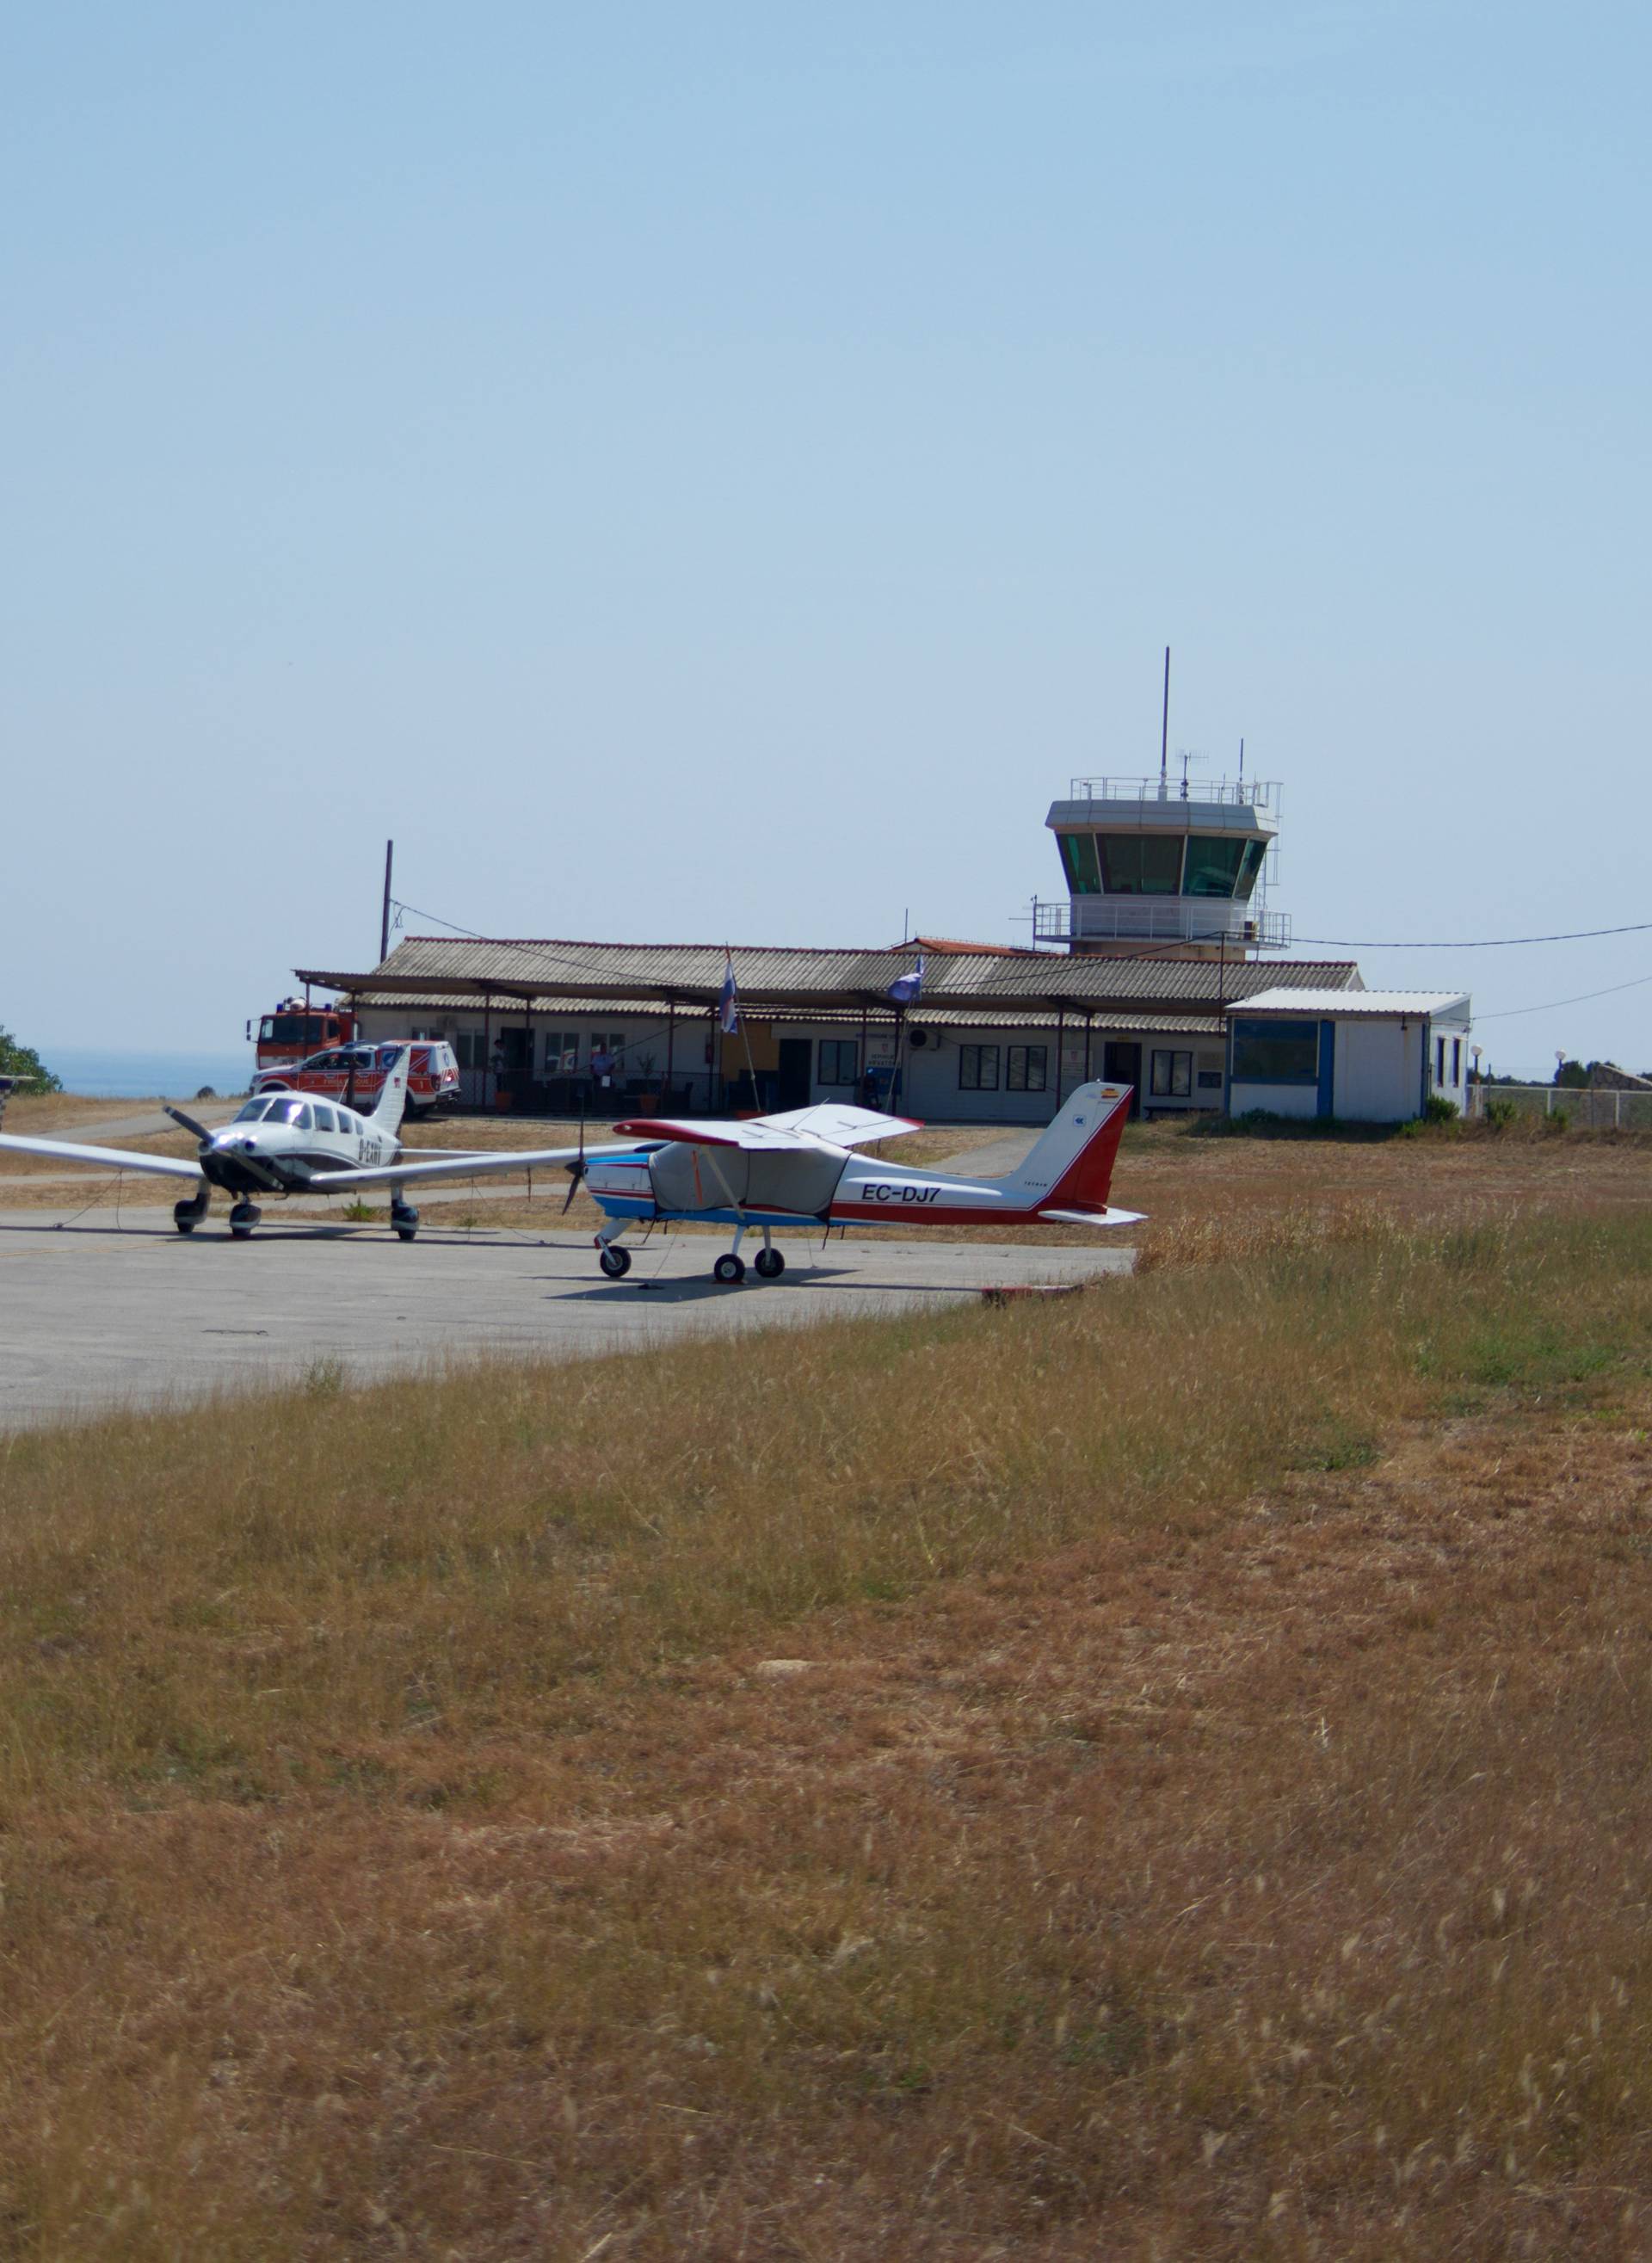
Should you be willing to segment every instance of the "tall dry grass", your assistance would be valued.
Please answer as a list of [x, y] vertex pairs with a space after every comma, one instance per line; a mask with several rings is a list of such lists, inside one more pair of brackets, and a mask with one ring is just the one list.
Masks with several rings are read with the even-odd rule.
[[1644, 1889], [1652, 1226], [1502, 1215], [1418, 1232], [1353, 1210], [1164, 1251], [1143, 1281], [1056, 1304], [343, 1392], [327, 1370], [282, 1399], [14, 1438], [0, 1460], [0, 2253], [44, 2257], [384, 2255], [1347, 2255], [1639, 2252], [1652, 1992]]

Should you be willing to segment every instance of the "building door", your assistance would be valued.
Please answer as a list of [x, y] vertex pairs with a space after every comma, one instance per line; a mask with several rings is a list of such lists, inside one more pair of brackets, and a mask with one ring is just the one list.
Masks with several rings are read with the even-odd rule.
[[808, 1106], [811, 1095], [812, 1039], [782, 1037], [777, 1043], [777, 1109], [786, 1110]]
[[1129, 1114], [1131, 1120], [1138, 1119], [1141, 1113], [1142, 1047], [1140, 1044], [1107, 1041], [1104, 1046], [1103, 1074], [1106, 1081], [1129, 1085], [1133, 1088]]

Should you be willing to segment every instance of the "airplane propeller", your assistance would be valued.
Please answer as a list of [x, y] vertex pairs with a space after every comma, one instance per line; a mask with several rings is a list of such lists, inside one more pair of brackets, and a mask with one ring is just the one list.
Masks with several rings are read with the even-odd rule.
[[566, 1215], [588, 1168], [585, 1157], [585, 1117], [582, 1110], [579, 1125], [579, 1153], [575, 1161], [563, 1166], [569, 1173], [570, 1183], [559, 1216]]
[[196, 1136], [203, 1146], [211, 1146], [213, 1135], [210, 1130], [176, 1107], [167, 1104], [164, 1110], [184, 1128]]

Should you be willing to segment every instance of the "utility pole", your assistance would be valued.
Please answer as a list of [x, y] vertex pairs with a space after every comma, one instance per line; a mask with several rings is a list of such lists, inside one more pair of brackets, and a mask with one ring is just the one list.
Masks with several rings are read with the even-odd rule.
[[393, 847], [393, 841], [386, 841], [381, 918], [380, 964], [388, 957], [391, 907], [391, 895]]

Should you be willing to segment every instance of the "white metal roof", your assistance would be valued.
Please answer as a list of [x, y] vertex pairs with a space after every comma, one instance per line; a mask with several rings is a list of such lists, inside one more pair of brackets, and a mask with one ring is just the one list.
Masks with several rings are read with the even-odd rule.
[[1281, 987], [1261, 991], [1227, 1005], [1226, 1012], [1256, 1016], [1312, 1015], [1327, 1018], [1442, 1017], [1453, 1013], [1468, 1016], [1470, 1003], [1468, 994], [1407, 990], [1364, 989], [1360, 991]]

